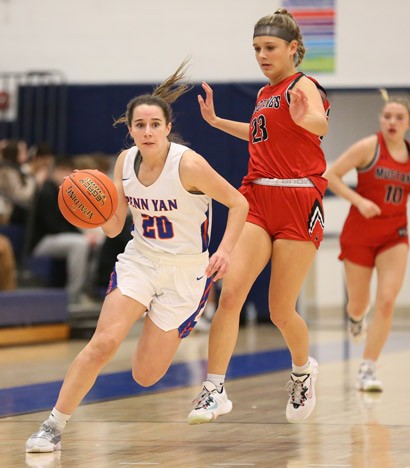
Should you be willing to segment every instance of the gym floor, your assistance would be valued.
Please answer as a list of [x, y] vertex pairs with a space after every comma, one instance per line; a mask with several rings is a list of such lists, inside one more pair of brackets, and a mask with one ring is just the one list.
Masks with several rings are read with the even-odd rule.
[[73, 415], [63, 435], [61, 451], [50, 454], [24, 454], [25, 441], [47, 416], [56, 399], [61, 382], [71, 361], [86, 342], [82, 339], [41, 345], [2, 348], [0, 356], [0, 467], [32, 467], [101, 468], [119, 466], [194, 468], [204, 467], [309, 467], [410, 468], [410, 427], [408, 405], [410, 382], [408, 375], [410, 328], [401, 326], [394, 329], [380, 359], [378, 376], [384, 383], [385, 391], [378, 394], [365, 394], [356, 390], [354, 385], [363, 345], [350, 345], [342, 327], [311, 328], [311, 353], [319, 362], [319, 376], [316, 387], [317, 403], [314, 413], [307, 421], [298, 425], [289, 424], [284, 416], [287, 397], [285, 386], [289, 378], [290, 356], [279, 333], [270, 323], [242, 327], [226, 384], [228, 394], [233, 403], [233, 411], [210, 424], [190, 426], [186, 421], [191, 401], [199, 391], [206, 372], [208, 333], [194, 333], [182, 343], [172, 366], [162, 381], [152, 389], [143, 389], [133, 382], [130, 373], [131, 355], [139, 336], [141, 324], [137, 324], [112, 361], [105, 369], [86, 399]]

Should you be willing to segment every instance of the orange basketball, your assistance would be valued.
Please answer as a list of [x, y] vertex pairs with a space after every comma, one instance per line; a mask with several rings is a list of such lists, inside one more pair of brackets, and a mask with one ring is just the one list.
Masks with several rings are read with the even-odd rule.
[[65, 219], [75, 226], [81, 228], [94, 228], [102, 225], [114, 215], [117, 207], [118, 201], [117, 191], [113, 182], [108, 176], [98, 170], [88, 169], [73, 172], [70, 176], [66, 177], [63, 183], [60, 187], [58, 197], [58, 202], [60, 210]]

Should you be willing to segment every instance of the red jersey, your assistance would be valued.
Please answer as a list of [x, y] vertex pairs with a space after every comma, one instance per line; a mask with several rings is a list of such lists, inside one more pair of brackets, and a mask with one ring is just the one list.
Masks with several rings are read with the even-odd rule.
[[[406, 216], [407, 210], [407, 199], [410, 192], [410, 149], [409, 142], [405, 141], [409, 150], [409, 158], [406, 163], [396, 162], [389, 152], [381, 132], [377, 132], [378, 142], [374, 157], [368, 166], [357, 170], [358, 178], [356, 192], [362, 196], [376, 203], [382, 209], [379, 218], [402, 216]], [[357, 211], [360, 216], [358, 209], [352, 206], [351, 212]]]
[[[320, 146], [322, 138], [298, 126], [293, 120], [289, 112], [290, 97], [288, 91], [294, 87], [297, 82], [304, 74], [299, 72], [274, 85], [266, 85], [259, 94], [250, 124], [249, 147], [250, 160], [248, 166], [248, 173], [243, 180], [244, 185], [248, 184], [253, 180], [260, 178], [276, 178], [280, 179], [309, 178], [323, 196], [328, 183], [322, 176], [326, 168], [326, 163], [323, 151]], [[328, 115], [330, 106], [323, 88], [313, 78], [307, 77], [316, 84], [322, 97], [325, 110]]]
[[346, 259], [358, 264], [372, 268], [375, 264], [375, 258], [384, 251], [400, 243], [408, 243], [407, 224], [407, 199], [410, 192], [410, 149], [409, 142], [406, 142], [409, 152], [408, 162], [402, 163], [395, 161], [389, 152], [381, 133], [377, 133], [378, 141], [374, 157], [370, 164], [365, 168], [358, 170], [358, 180], [356, 191], [362, 196], [373, 201], [381, 208], [381, 214], [377, 216], [367, 219], [362, 216], [357, 208], [352, 205], [343, 227], [340, 238], [341, 251], [338, 259]]

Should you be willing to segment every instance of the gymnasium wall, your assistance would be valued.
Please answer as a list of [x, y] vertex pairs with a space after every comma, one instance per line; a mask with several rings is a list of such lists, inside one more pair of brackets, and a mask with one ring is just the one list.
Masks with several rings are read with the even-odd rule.
[[[201, 2], [194, 0], [158, 0], [154, 2], [129, 0], [106, 1], [102, 0], [72, 0], [65, 2], [53, 0], [1, 0], [0, 5], [0, 66], [2, 70], [24, 71], [36, 69], [54, 69], [62, 71], [70, 83], [146, 83], [157, 82], [168, 76], [185, 57], [191, 56], [191, 77], [193, 81], [209, 80], [213, 82], [260, 81], [262, 76], [255, 63], [252, 47], [252, 33], [254, 24], [260, 17], [274, 12], [281, 4], [280, 0], [208, 0]], [[336, 72], [317, 76], [327, 87], [348, 87], [409, 86], [409, 64], [406, 46], [410, 43], [409, 12], [409, 0], [336, 0]]]

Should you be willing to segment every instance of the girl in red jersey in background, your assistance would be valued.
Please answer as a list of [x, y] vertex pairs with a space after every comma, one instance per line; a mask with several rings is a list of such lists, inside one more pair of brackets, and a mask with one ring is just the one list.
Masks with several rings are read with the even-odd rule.
[[232, 253], [230, 270], [224, 278], [218, 308], [213, 320], [210, 334], [208, 375], [201, 392], [194, 401], [188, 420], [190, 424], [210, 422], [220, 415], [230, 412], [233, 406], [224, 389], [225, 375], [237, 340], [240, 312], [252, 285], [270, 260], [271, 266], [269, 293], [270, 318], [282, 334], [292, 356], [292, 374], [288, 384], [289, 398], [286, 410], [288, 422], [300, 422], [310, 415], [315, 405], [314, 384], [318, 370], [317, 362], [309, 356], [309, 340], [307, 324], [294, 308], [303, 282], [323, 237], [323, 220], [322, 199], [327, 183], [322, 175], [326, 167], [324, 155], [320, 147], [321, 136], [326, 134], [328, 126], [326, 93], [315, 80], [297, 71], [296, 67], [302, 61], [305, 51], [300, 30], [290, 13], [280, 8], [274, 14], [261, 18], [254, 27], [253, 42], [257, 63], [270, 82], [259, 91], [250, 124], [218, 118], [214, 109], [212, 88], [203, 82], [206, 98], [198, 97], [202, 116], [210, 125], [236, 137], [249, 141], [249, 167], [240, 189], [249, 202], [250, 208], [246, 224]]
[[[407, 199], [410, 192], [410, 147], [404, 136], [409, 127], [410, 117], [410, 102], [402, 98], [388, 99], [387, 92], [382, 91], [385, 102], [380, 115], [380, 131], [355, 143], [342, 154], [325, 174], [329, 182], [329, 188], [336, 194], [348, 200], [352, 205], [340, 236], [341, 252], [339, 259], [343, 260], [345, 273], [348, 302], [347, 307], [349, 335], [353, 341], [360, 341], [365, 338], [367, 331], [366, 316], [370, 308], [371, 277], [374, 269], [377, 273], [377, 288], [374, 307], [374, 317], [369, 329], [362, 361], [358, 374], [357, 389], [365, 391], [383, 391], [382, 383], [375, 375], [376, 362], [387, 339], [391, 326], [395, 302], [402, 285], [406, 269], [408, 249], [407, 218]], [[342, 181], [343, 176], [352, 169], [357, 169], [358, 179], [356, 190], [351, 188]]]

